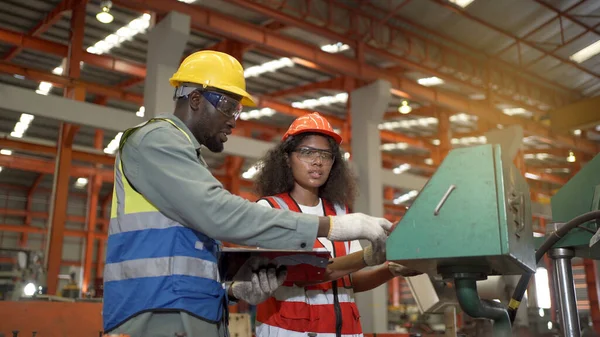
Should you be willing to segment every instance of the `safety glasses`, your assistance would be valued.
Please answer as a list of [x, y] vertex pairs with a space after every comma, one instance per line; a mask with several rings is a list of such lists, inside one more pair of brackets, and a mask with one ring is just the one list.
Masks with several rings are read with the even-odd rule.
[[238, 119], [241, 113], [243, 107], [240, 101], [234, 99], [223, 94], [218, 92], [205, 90], [200, 88], [194, 87], [181, 86], [176, 89], [174, 96], [174, 99], [184, 97], [186, 98], [194, 91], [198, 90], [207, 101], [218, 111], [228, 118], [233, 118], [236, 120]]
[[326, 150], [316, 149], [309, 147], [301, 147], [291, 151], [297, 153], [298, 158], [302, 161], [311, 164], [315, 163], [319, 161], [324, 165], [332, 165], [335, 159], [334, 154], [331, 152]]

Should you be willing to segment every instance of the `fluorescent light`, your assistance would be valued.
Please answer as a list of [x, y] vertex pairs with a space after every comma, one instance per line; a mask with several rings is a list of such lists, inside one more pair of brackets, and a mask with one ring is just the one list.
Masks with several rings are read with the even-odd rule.
[[63, 73], [63, 68], [61, 67], [58, 67], [54, 68], [52, 72], [54, 73], [52, 74], [58, 75], [62, 75]]
[[418, 195], [418, 191], [414, 190], [402, 195], [395, 199], [393, 201], [394, 204], [401, 204], [406, 202], [410, 200]]
[[334, 44], [330, 44], [321, 46], [321, 50], [325, 52], [332, 53], [338, 53], [349, 49], [350, 47], [346, 44], [339, 42], [338, 42]]
[[94, 45], [87, 48], [87, 52], [95, 54], [102, 54], [106, 53], [112, 49], [121, 45], [123, 42], [131, 40], [135, 36], [144, 32], [149, 28], [150, 24], [151, 15], [146, 13], [129, 22], [128, 24], [121, 27], [114, 33], [107, 36], [102, 40], [96, 42]]
[[474, 0], [450, 0], [448, 1], [454, 4], [463, 8], [464, 8], [471, 4]]
[[140, 117], [144, 117], [145, 115], [145, 107], [143, 106], [142, 105], [136, 113], [136, 116]]
[[425, 159], [425, 164], [429, 165], [433, 165], [434, 163], [433, 159], [432, 158], [429, 158]]
[[378, 125], [378, 129], [383, 130], [393, 130], [399, 128], [405, 129], [409, 129], [415, 127], [427, 127], [437, 125], [438, 121], [437, 118], [431, 117], [427, 117], [425, 118], [420, 118], [412, 119], [382, 123]]
[[485, 94], [479, 93], [475, 94], [468, 95], [471, 100], [485, 100], [486, 98]]
[[600, 53], [600, 40], [599, 40], [584, 48], [570, 56], [569, 58], [573, 61], [577, 63], [581, 63]]
[[0, 152], [1, 155], [5, 155], [9, 156], [12, 155], [12, 151], [7, 149], [1, 149]]
[[540, 178], [540, 176], [527, 172], [524, 175], [526, 178], [535, 180], [539, 180]]
[[577, 129], [573, 131], [573, 134], [576, 136], [578, 136], [582, 134], [582, 130], [578, 129]]
[[265, 116], [271, 116], [275, 114], [276, 112], [275, 110], [268, 108], [263, 108], [261, 109], [257, 109], [246, 112], [244, 112], [240, 114], [240, 118], [243, 120], [254, 119], [258, 119]]
[[0, 172], [2, 172], [3, 168], [3, 167], [0, 166]]
[[241, 175], [245, 179], [252, 179], [257, 172], [258, 174], [260, 162], [251, 167]]
[[348, 94], [344, 92], [345, 93], [340, 93], [334, 96], [323, 96], [317, 99], [309, 99], [302, 101], [292, 102], [292, 106], [296, 108], [307, 109], [311, 109], [318, 106], [329, 105], [337, 103], [346, 103], [348, 98]]
[[119, 145], [120, 140], [122, 135], [122, 132], [119, 132], [115, 137], [115, 138], [111, 140], [107, 146], [103, 151], [108, 154], [114, 154]]
[[569, 156], [567, 157], [567, 161], [572, 163], [576, 161], [576, 158], [573, 152], [571, 151], [569, 151]]
[[401, 174], [411, 169], [411, 165], [407, 164], [403, 164], [393, 169], [393, 173], [396, 174]]
[[294, 62], [289, 58], [286, 57], [266, 62], [262, 64], [250, 67], [244, 70], [244, 75], [246, 78], [251, 77], [255, 77], [267, 72], [273, 72], [281, 68], [290, 67], [294, 66]]
[[193, 3], [197, 0], [179, 0], [177, 1], [189, 4]]
[[551, 309], [551, 303], [548, 273], [546, 269], [542, 267], [538, 267], [536, 271], [534, 278], [535, 278], [537, 305], [538, 308], [547, 309]]
[[515, 115], [525, 114], [527, 112], [525, 109], [521, 108], [505, 108], [507, 109], [502, 109], [503, 113], [510, 116]]
[[385, 151], [398, 150], [404, 150], [408, 148], [408, 144], [406, 143], [387, 143], [381, 145], [380, 148], [381, 149]]
[[430, 77], [428, 78], [422, 78], [417, 80], [417, 82], [421, 85], [429, 87], [430, 86], [434, 86], [439, 85], [444, 83], [445, 82], [441, 79], [437, 77]]
[[345, 160], [349, 160], [351, 155], [350, 154], [349, 152], [345, 152], [343, 157], [344, 157]]

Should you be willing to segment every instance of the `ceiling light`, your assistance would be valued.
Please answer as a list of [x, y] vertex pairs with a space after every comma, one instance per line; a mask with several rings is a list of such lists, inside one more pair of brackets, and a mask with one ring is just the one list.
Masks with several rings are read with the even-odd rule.
[[323, 96], [317, 99], [308, 99], [303, 101], [293, 102], [292, 107], [304, 109], [311, 109], [317, 106], [329, 105], [337, 103], [346, 103], [348, 98], [348, 94], [344, 92], [338, 94], [334, 96]]
[[136, 113], [136, 116], [140, 117], [144, 117], [145, 115], [145, 107], [143, 106], [142, 105]]
[[477, 94], [473, 94], [469, 95], [469, 98], [473, 100], [485, 100], [486, 98], [485, 94], [479, 93], [475, 93]]
[[434, 164], [434, 160], [432, 158], [429, 158], [425, 159], [425, 164], [429, 165], [433, 165]]
[[569, 58], [573, 61], [577, 63], [581, 63], [600, 53], [600, 40], [599, 40], [594, 43], [584, 48], [570, 56]]
[[115, 137], [115, 138], [111, 140], [107, 146], [103, 151], [108, 154], [114, 154], [119, 145], [120, 140], [122, 136], [122, 132], [119, 132]]
[[533, 173], [526, 172], [524, 176], [529, 179], [539, 180], [540, 178], [540, 176], [539, 175], [531, 174]]
[[7, 149], [1, 149], [0, 152], [1, 155], [5, 155], [9, 156], [12, 155], [12, 151]]
[[569, 151], [569, 156], [567, 157], [567, 161], [572, 163], [576, 161], [576, 158], [573, 152], [571, 151]]
[[330, 44], [321, 46], [321, 50], [325, 52], [332, 53], [338, 53], [349, 49], [350, 48], [348, 45], [341, 42], [338, 42], [334, 44]]
[[434, 86], [439, 85], [444, 83], [445, 82], [441, 79], [437, 77], [430, 77], [428, 78], [422, 78], [417, 80], [417, 82], [421, 85], [429, 87], [430, 86]]
[[411, 165], [407, 164], [403, 164], [393, 169], [393, 173], [396, 174], [401, 174], [411, 169]]
[[582, 134], [582, 130], [578, 129], [577, 129], [573, 131], [573, 134], [577, 136], [581, 135]]
[[518, 115], [523, 114], [527, 112], [525, 109], [521, 108], [505, 108], [507, 109], [502, 109], [502, 110], [504, 114], [512, 116], [513, 115]]
[[86, 186], [88, 182], [88, 179], [86, 178], [81, 177], [76, 180], [75, 185], [76, 188], [82, 188]]
[[99, 12], [96, 16], [97, 20], [102, 23], [106, 24], [111, 23], [114, 19], [113, 15], [111, 14], [110, 13], [110, 9], [112, 6], [112, 2], [110, 1], [102, 1], [101, 4], [101, 12]]
[[402, 101], [401, 105], [398, 109], [398, 111], [402, 114], [407, 114], [411, 112], [412, 111], [412, 107], [410, 106], [406, 100]]
[[395, 199], [393, 201], [394, 204], [401, 204], [406, 202], [410, 200], [418, 195], [418, 191], [414, 190], [402, 195]]
[[448, 1], [456, 5], [462, 7], [460, 8], [464, 8], [471, 4], [474, 0], [450, 0]]
[[242, 112], [239, 117], [243, 120], [254, 119], [258, 119], [265, 116], [269, 116], [269, 117], [275, 114], [276, 112], [275, 110], [268, 108], [263, 108], [261, 109], [257, 109], [246, 112]]
[[294, 62], [289, 58], [286, 57], [266, 62], [262, 64], [250, 67], [244, 70], [244, 74], [245, 78], [258, 76], [264, 73], [269, 72], [273, 72], [281, 68], [290, 67], [294, 66]]
[[0, 166], [0, 172], [2, 172], [3, 168], [3, 167]]

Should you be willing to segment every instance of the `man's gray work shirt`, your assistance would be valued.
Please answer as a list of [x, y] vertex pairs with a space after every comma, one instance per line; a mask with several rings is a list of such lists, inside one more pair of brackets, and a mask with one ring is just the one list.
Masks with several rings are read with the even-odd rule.
[[125, 176], [135, 189], [151, 202], [161, 213], [183, 225], [199, 231], [214, 239], [250, 246], [275, 249], [312, 249], [317, 234], [318, 220], [316, 216], [267, 208], [232, 194], [225, 190], [220, 182], [212, 175], [200, 153], [200, 145], [183, 122], [173, 115], [161, 115], [156, 118], [169, 118], [190, 137], [191, 141], [177, 128], [166, 121], [154, 121], [142, 127], [129, 136], [122, 149], [121, 159]]

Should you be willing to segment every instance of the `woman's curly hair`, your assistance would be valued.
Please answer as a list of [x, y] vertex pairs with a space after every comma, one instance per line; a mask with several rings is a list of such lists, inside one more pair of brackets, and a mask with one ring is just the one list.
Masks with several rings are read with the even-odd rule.
[[288, 161], [288, 157], [298, 146], [304, 138], [313, 135], [317, 135], [326, 137], [334, 154], [335, 159], [328, 178], [324, 185], [320, 187], [318, 196], [335, 204], [346, 205], [352, 205], [356, 195], [356, 181], [349, 167], [343, 158], [339, 146], [332, 138], [319, 133], [303, 133], [298, 135], [290, 137], [268, 152], [261, 161], [260, 167], [255, 180], [255, 190], [260, 197], [269, 196], [292, 191], [295, 181]]

